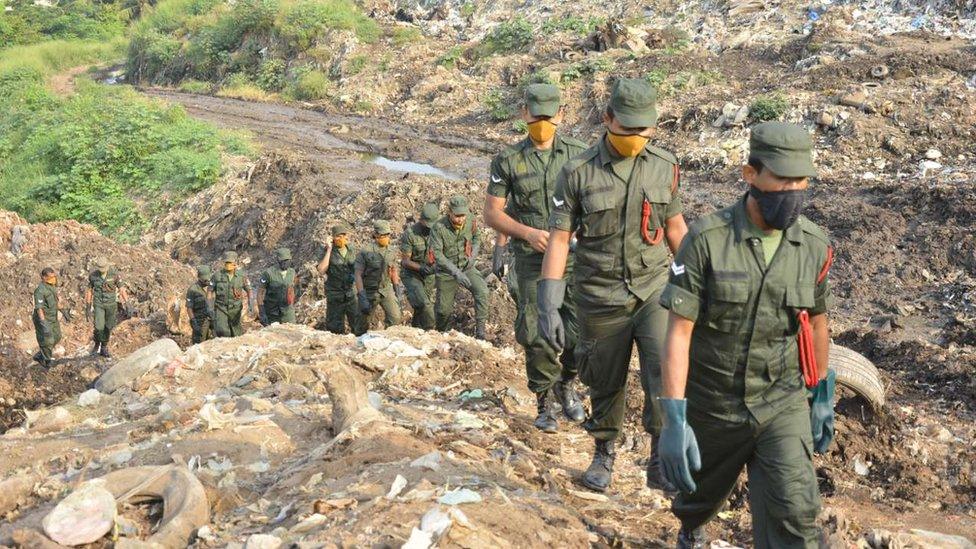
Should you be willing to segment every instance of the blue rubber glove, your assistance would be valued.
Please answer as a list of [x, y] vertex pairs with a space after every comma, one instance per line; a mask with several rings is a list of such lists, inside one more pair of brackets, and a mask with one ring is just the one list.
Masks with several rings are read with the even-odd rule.
[[565, 345], [565, 328], [559, 310], [563, 304], [566, 291], [566, 281], [562, 279], [540, 279], [537, 284], [538, 329], [541, 335], [558, 354], [562, 352]]
[[658, 451], [663, 472], [668, 481], [681, 491], [687, 493], [693, 493], [697, 488], [690, 472], [701, 470], [701, 459], [697, 441], [693, 431], [686, 419], [687, 399], [658, 398], [663, 416], [663, 426], [658, 443]]
[[828, 370], [827, 376], [820, 381], [818, 385], [809, 391], [810, 415], [814, 447], [814, 453], [825, 454], [834, 436], [834, 411], [835, 375], [834, 370]]

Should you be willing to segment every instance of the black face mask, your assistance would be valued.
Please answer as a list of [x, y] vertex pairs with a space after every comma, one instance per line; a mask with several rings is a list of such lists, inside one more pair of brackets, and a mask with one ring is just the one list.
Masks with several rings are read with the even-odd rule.
[[806, 196], [806, 190], [763, 191], [754, 186], [750, 186], [749, 193], [758, 203], [762, 217], [766, 224], [774, 229], [783, 230], [789, 227], [795, 223], [803, 209]]
[[291, 266], [292, 260], [288, 260], [282, 259], [283, 260], [278, 260], [278, 264], [281, 270], [286, 270]]

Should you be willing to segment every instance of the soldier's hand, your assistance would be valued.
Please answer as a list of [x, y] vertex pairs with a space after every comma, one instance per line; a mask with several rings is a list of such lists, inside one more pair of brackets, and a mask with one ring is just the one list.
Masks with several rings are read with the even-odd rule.
[[460, 285], [467, 289], [471, 289], [471, 282], [469, 277], [462, 271], [458, 270], [455, 274], [455, 278]]
[[562, 307], [566, 290], [566, 281], [561, 279], [540, 279], [537, 284], [538, 318], [538, 328], [543, 337], [557, 353], [561, 353], [565, 345], [565, 328], [559, 310]]
[[264, 307], [259, 307], [258, 311], [258, 319], [262, 326], [266, 326], [269, 324], [266, 311]]
[[533, 249], [539, 252], [545, 252], [548, 246], [549, 232], [539, 229], [532, 229], [526, 238], [526, 242], [528, 242]]
[[698, 471], [701, 467], [701, 460], [697, 440], [693, 431], [686, 419], [687, 400], [683, 399], [657, 398], [661, 408], [664, 421], [658, 444], [658, 450], [662, 468], [665, 478], [681, 491], [687, 493], [693, 493], [697, 488], [690, 471]]
[[368, 314], [371, 309], [371, 305], [370, 301], [366, 295], [365, 291], [360, 291], [358, 294], [358, 300], [360, 312], [364, 314]]
[[44, 339], [48, 339], [52, 337], [52, 331], [50, 327], [49, 322], [45, 321], [41, 321], [40, 324], [42, 334]]
[[434, 266], [426, 264], [422, 264], [420, 268], [419, 273], [423, 276], [428, 276], [434, 274], [435, 270]]
[[500, 281], [505, 275], [505, 270], [507, 263], [506, 259], [507, 253], [507, 246], [503, 246], [495, 245], [492, 254], [492, 271]]
[[810, 416], [815, 453], [822, 454], [826, 453], [834, 435], [834, 410], [833, 406], [835, 389], [835, 370], [828, 370], [827, 377], [821, 380], [817, 386], [810, 390], [810, 404], [811, 412]]

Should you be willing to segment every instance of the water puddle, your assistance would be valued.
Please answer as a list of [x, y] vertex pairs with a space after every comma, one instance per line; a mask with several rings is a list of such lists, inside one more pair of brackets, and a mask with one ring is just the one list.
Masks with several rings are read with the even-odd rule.
[[415, 162], [402, 160], [395, 160], [371, 153], [367, 153], [362, 155], [363, 160], [374, 164], [391, 171], [411, 173], [421, 175], [429, 175], [450, 180], [461, 180], [460, 176], [446, 171], [429, 164]]

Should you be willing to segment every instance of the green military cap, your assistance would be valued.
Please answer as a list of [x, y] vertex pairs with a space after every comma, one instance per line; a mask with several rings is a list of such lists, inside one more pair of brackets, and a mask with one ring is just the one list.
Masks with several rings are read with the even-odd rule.
[[535, 117], [540, 116], [554, 116], [558, 113], [560, 105], [560, 91], [557, 86], [550, 84], [537, 83], [528, 86], [525, 91], [525, 104], [530, 114]]
[[98, 257], [95, 261], [95, 267], [100, 270], [106, 270], [110, 267], [110, 263], [108, 259], [104, 257]]
[[634, 79], [620, 78], [615, 84], [611, 93], [610, 106], [613, 111], [614, 116], [622, 126], [630, 128], [652, 127], [656, 124], [658, 115], [656, 108], [656, 91], [647, 79]]
[[439, 218], [440, 212], [439, 205], [434, 202], [427, 202], [423, 207], [421, 213], [421, 220], [429, 222], [435, 221]]
[[233, 251], [225, 251], [223, 255], [223, 259], [222, 259], [224, 263], [236, 263], [238, 260], [238, 256], [237, 252]]
[[199, 265], [196, 270], [197, 270], [197, 277], [200, 279], [205, 279], [210, 278], [212, 274], [212, 270], [210, 266], [206, 265]]
[[762, 123], [752, 128], [750, 139], [750, 157], [758, 159], [766, 167], [778, 176], [785, 177], [816, 177], [816, 170], [812, 161], [812, 143], [809, 133], [803, 128], [795, 124], [775, 122]]
[[373, 222], [373, 230], [375, 235], [384, 235], [392, 233], [390, 222], [386, 220], [377, 220]]
[[282, 247], [276, 250], [276, 255], [278, 260], [288, 260], [292, 259], [292, 255], [290, 249]]
[[334, 225], [331, 230], [332, 237], [344, 234], [349, 234], [353, 232], [351, 226], [347, 222], [341, 221]]
[[456, 195], [450, 199], [449, 203], [450, 211], [455, 215], [466, 215], [470, 213], [467, 200], [464, 196]]

